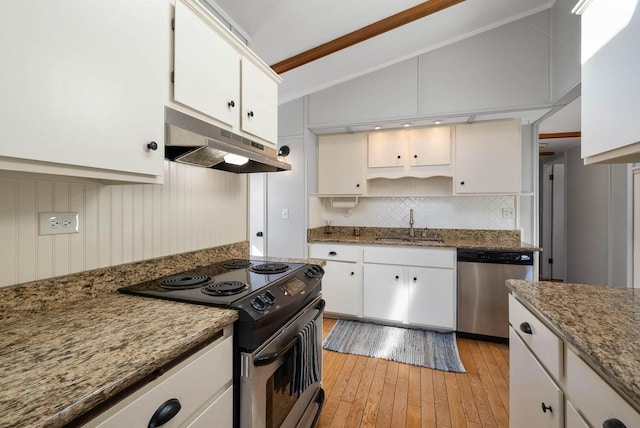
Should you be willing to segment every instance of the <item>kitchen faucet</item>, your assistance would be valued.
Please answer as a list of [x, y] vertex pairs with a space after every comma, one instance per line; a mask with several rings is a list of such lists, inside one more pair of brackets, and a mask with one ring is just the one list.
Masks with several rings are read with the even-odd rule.
[[414, 237], [414, 228], [413, 226], [414, 224], [413, 209], [410, 209], [410, 217], [409, 222], [410, 226], [409, 231], [409, 235], [410, 237]]

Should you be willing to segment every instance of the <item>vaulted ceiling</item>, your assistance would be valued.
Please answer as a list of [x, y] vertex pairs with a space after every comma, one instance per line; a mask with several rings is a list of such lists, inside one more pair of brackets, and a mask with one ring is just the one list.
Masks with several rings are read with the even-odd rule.
[[[459, 3], [440, 11], [281, 74], [283, 81], [279, 89], [279, 102], [283, 104], [301, 97], [458, 41], [516, 20], [522, 19], [553, 6], [556, 0], [464, 0]], [[398, 0], [388, 1], [376, 0], [204, 0], [213, 6], [234, 29], [247, 39], [248, 44], [267, 64], [272, 65], [388, 17], [423, 3], [423, 0]], [[579, 131], [579, 101], [563, 115], [558, 117], [554, 122], [543, 122], [545, 129], [540, 132], [556, 132]]]

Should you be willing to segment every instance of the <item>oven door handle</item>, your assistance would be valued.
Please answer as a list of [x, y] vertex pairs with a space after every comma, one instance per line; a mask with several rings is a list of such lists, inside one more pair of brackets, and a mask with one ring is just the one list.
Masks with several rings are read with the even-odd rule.
[[[279, 350], [273, 353], [268, 354], [255, 358], [253, 362], [254, 366], [263, 366], [268, 365], [278, 360], [282, 356], [286, 354], [298, 341], [298, 336], [296, 335], [283, 347]], [[316, 321], [323, 311], [326, 304], [322, 298], [316, 305], [314, 309], [318, 310], [318, 313], [310, 322]]]

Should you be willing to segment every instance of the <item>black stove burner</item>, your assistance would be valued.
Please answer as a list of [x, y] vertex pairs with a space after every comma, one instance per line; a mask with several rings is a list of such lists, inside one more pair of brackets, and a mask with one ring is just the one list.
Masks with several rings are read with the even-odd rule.
[[220, 282], [216, 282], [209, 284], [201, 290], [202, 293], [213, 296], [225, 296], [237, 294], [247, 289], [248, 285], [242, 282], [238, 281], [224, 281]]
[[266, 263], [253, 266], [249, 269], [253, 272], [263, 274], [274, 274], [286, 272], [290, 267], [286, 263], [269, 262], [271, 263]]
[[161, 281], [161, 287], [167, 289], [173, 290], [197, 288], [202, 286], [210, 282], [211, 278], [205, 275], [192, 275], [188, 276], [182, 275], [174, 275], [176, 276], [167, 277]]
[[249, 260], [243, 259], [233, 259], [226, 261], [222, 264], [225, 268], [236, 269], [243, 269], [252, 266], [252, 264]]

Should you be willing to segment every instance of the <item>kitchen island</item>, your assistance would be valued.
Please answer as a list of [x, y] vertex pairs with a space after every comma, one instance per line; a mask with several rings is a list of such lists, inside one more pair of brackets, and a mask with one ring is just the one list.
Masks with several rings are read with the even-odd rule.
[[[620, 408], [631, 407], [627, 413], [620, 411], [626, 418], [625, 426], [639, 426], [632, 424], [640, 411], [640, 294], [634, 289], [618, 287], [546, 282], [508, 280], [507, 284], [516, 300], [510, 310], [521, 304], [535, 320], [539, 320], [542, 324], [538, 331], [546, 329], [561, 342], [553, 365], [541, 354], [537, 356], [535, 346], [528, 347], [563, 393], [566, 404], [567, 421], [574, 411], [592, 425], [601, 426], [604, 419], [613, 417]], [[531, 326], [528, 334], [521, 334], [519, 321], [515, 323], [510, 315], [514, 331], [526, 341], [528, 336], [535, 340], [536, 328]], [[591, 386], [581, 383], [591, 370], [593, 378], [603, 380], [606, 384]], [[602, 412], [598, 413], [598, 403], [589, 403], [589, 397], [607, 403]], [[607, 395], [614, 397], [611, 402], [606, 400]], [[514, 378], [512, 377], [512, 393], [516, 392], [513, 387]], [[551, 348], [546, 345], [545, 353]], [[623, 416], [615, 416], [621, 420]]]
[[0, 331], [0, 368], [2, 375], [0, 382], [0, 425], [55, 427], [77, 422], [77, 418], [103, 405], [120, 394], [129, 392], [160, 375], [167, 369], [218, 338], [225, 327], [232, 325], [238, 314], [233, 310], [124, 295], [117, 292], [119, 287], [151, 278], [179, 272], [189, 268], [233, 257], [247, 257], [248, 242], [221, 247], [45, 280], [0, 290]]

